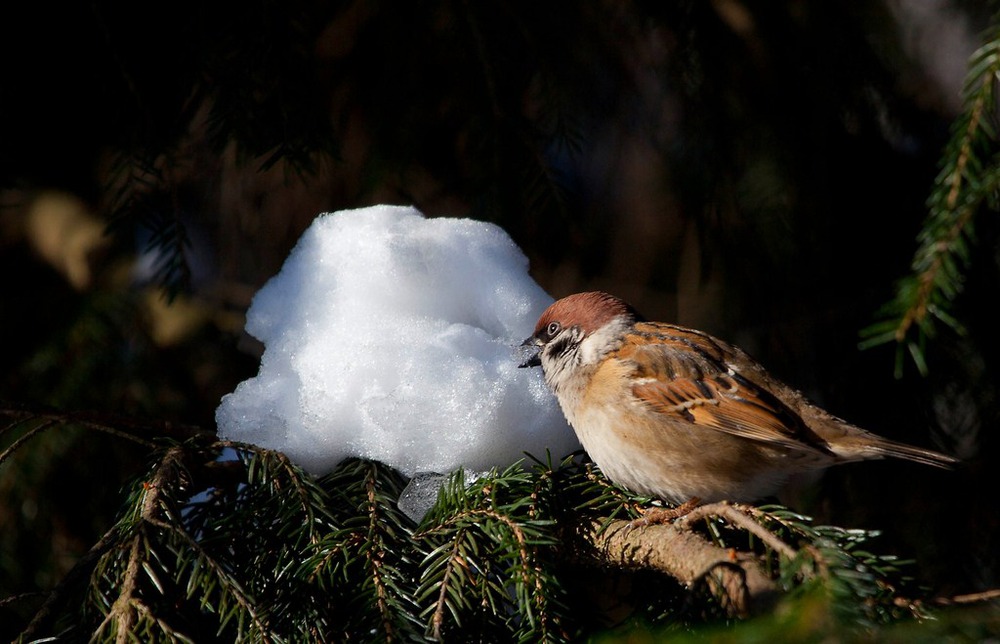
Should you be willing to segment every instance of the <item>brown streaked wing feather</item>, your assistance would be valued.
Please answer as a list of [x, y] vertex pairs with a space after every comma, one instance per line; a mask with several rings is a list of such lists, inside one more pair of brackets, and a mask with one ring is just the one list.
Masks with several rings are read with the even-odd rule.
[[659, 322], [638, 322], [633, 326], [634, 332], [638, 335], [649, 337], [655, 337], [675, 347], [695, 351], [720, 366], [731, 346], [703, 332], [681, 326]]
[[667, 414], [692, 424], [752, 440], [799, 450], [813, 448], [829, 454], [822, 440], [805, 427], [800, 418], [782, 402], [739, 374], [732, 374], [722, 362], [727, 346], [704, 334], [672, 325], [645, 323], [635, 326], [635, 334], [655, 338], [655, 343], [625, 344], [614, 357], [630, 363], [639, 382], [633, 388], [634, 395], [657, 412]]

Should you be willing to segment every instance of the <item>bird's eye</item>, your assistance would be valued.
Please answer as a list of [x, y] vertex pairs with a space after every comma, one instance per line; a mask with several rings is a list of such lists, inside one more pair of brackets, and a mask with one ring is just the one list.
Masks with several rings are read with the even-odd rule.
[[560, 322], [551, 322], [546, 328], [546, 332], [547, 336], [551, 338], [555, 336], [560, 331], [561, 327]]

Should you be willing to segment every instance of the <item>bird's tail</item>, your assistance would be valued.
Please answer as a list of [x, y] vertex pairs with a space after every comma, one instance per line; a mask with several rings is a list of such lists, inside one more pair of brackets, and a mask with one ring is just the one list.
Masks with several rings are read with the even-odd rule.
[[832, 449], [837, 455], [846, 460], [862, 460], [889, 457], [904, 459], [949, 470], [959, 463], [960, 459], [929, 449], [914, 446], [882, 438], [868, 433], [867, 440], [858, 442], [848, 441]]

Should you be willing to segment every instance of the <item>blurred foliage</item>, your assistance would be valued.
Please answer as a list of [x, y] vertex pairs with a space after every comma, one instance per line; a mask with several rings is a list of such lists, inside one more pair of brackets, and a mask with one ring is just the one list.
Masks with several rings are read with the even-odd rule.
[[[88, 431], [100, 428], [147, 445], [159, 433], [147, 467], [128, 484], [123, 508], [104, 534], [51, 591], [2, 598], [6, 637], [30, 639], [51, 636], [71, 640], [201, 641], [209, 637], [229, 641], [370, 641], [407, 640], [570, 641], [604, 632], [611, 638], [655, 628], [680, 637], [706, 625], [741, 622], [726, 612], [717, 587], [696, 583], [689, 589], [656, 570], [614, 573], [576, 556], [575, 527], [593, 517], [637, 517], [651, 502], [611, 485], [589, 465], [574, 458], [495, 470], [468, 485], [460, 471], [441, 487], [436, 503], [417, 525], [395, 506], [407, 480], [391, 469], [370, 461], [348, 460], [324, 477], [309, 476], [281, 454], [200, 435], [178, 443], [152, 427], [123, 427], [89, 422]], [[933, 634], [960, 634], [967, 626], [962, 610], [949, 617], [921, 601], [895, 557], [868, 553], [874, 533], [819, 525], [778, 505], [751, 510], [753, 519], [791, 547], [789, 558], [724, 519], [710, 520], [702, 535], [719, 547], [749, 552], [770, 570], [783, 595], [769, 617], [746, 621], [729, 635], [773, 633], [778, 625], [790, 632], [841, 639], [877, 638], [907, 624], [937, 622]], [[629, 605], [626, 611], [605, 612], [594, 600], [593, 590]], [[982, 636], [997, 635], [1000, 624], [995, 611], [974, 627]], [[628, 584], [605, 585], [615, 574], [628, 578]], [[58, 432], [66, 430], [57, 419], [41, 419]], [[26, 418], [17, 424], [37, 426], [38, 418]]]
[[[241, 313], [317, 212], [383, 202], [414, 204], [429, 215], [485, 218], [503, 225], [531, 259], [534, 276], [555, 295], [598, 286], [625, 296], [651, 317], [678, 320], [733, 339], [833, 411], [889, 437], [936, 445], [967, 460], [958, 473], [915, 473], [901, 463], [835, 469], [794, 504], [832, 524], [885, 527], [886, 550], [914, 556], [938, 594], [970, 592], [1000, 585], [1000, 522], [991, 493], [998, 484], [1000, 374], [998, 223], [980, 212], [994, 205], [996, 30], [991, 3], [937, 3], [927, 15], [913, 3], [712, 1], [591, 3], [330, 1], [179, 3], [149, 8], [99, 0], [88, 3], [6, 3], [0, 11], [0, 336], [4, 338], [0, 398], [35, 408], [81, 409], [211, 427], [218, 399], [256, 371], [253, 343], [241, 335]], [[132, 516], [121, 516], [118, 489], [145, 468], [146, 447], [77, 428], [41, 429], [0, 464], [0, 596], [50, 592], [117, 533], [151, 539], [163, 558], [138, 577], [145, 591], [185, 564], [205, 567], [222, 546], [142, 521], [133, 513], [146, 491], [127, 487]], [[412, 580], [392, 576], [424, 561], [392, 561], [384, 585], [365, 575], [362, 560], [336, 568], [370, 584], [331, 615], [371, 625], [372, 588], [402, 589], [393, 629], [427, 628], [437, 611], [411, 603]], [[288, 623], [243, 601], [271, 591], [242, 577], [225, 598], [229, 629]], [[828, 597], [805, 592], [785, 613], [739, 625], [733, 637], [762, 638], [830, 606]], [[100, 242], [76, 234], [78, 219], [46, 220], [39, 205], [52, 190], [73, 195], [108, 236]], [[480, 601], [538, 612], [557, 611], [582, 578], [567, 573], [542, 606], [502, 596], [495, 582], [471, 579]], [[455, 516], [425, 542], [487, 547], [509, 537], [499, 523], [484, 530]], [[390, 533], [363, 532], [364, 513], [324, 525], [390, 550], [412, 538], [413, 525]], [[951, 104], [949, 84], [932, 71], [963, 52], [979, 47], [966, 76], [964, 103]], [[981, 633], [997, 620], [987, 611], [978, 623], [963, 616], [919, 624], [920, 633]], [[220, 623], [199, 613], [234, 581], [216, 570], [218, 589], [184, 598], [175, 616]], [[899, 340], [929, 376], [893, 378], [891, 342]], [[871, 339], [891, 344], [856, 353], [857, 333], [892, 294]], [[666, 614], [685, 599], [676, 589], [637, 573], [628, 582], [653, 584]], [[110, 579], [128, 575], [128, 554], [101, 560]], [[400, 481], [377, 467], [386, 513]], [[281, 597], [294, 620], [316, 607], [292, 593]], [[107, 586], [96, 586], [92, 618], [117, 600]], [[474, 603], [455, 596], [441, 614], [467, 616]], [[336, 497], [332, 486], [359, 484], [351, 477], [301, 489]], [[649, 611], [627, 638], [660, 631]], [[19, 423], [3, 430], [4, 449], [30, 428]], [[543, 556], [548, 525], [526, 527]], [[879, 635], [909, 638], [909, 620]], [[50, 254], [36, 232], [41, 225], [57, 242]], [[435, 574], [455, 576], [456, 566], [438, 558]], [[185, 459], [162, 471], [182, 481]], [[505, 617], [510, 632], [539, 627]], [[497, 576], [516, 570], [513, 557], [496, 566]], [[188, 498], [164, 498], [168, 506], [189, 508]], [[191, 511], [203, 527], [221, 519]], [[223, 515], [235, 506], [200, 506]]]

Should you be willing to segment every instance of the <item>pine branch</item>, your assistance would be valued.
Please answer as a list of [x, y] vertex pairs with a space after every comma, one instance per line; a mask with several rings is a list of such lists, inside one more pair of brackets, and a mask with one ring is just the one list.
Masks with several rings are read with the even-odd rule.
[[[629, 571], [648, 571], [632, 580], [638, 592], [633, 615], [688, 626], [722, 612], [731, 618], [757, 615], [806, 591], [833, 623], [877, 625], [927, 613], [935, 602], [903, 596], [898, 561], [862, 550], [874, 533], [812, 524], [809, 519], [782, 508], [713, 504], [699, 507], [672, 524], [629, 529], [630, 519], [653, 506], [649, 500], [612, 485], [592, 465], [571, 459], [491, 472], [468, 485], [461, 470], [440, 491], [438, 502], [415, 529], [395, 507], [404, 483], [398, 472], [377, 463], [350, 459], [320, 480], [309, 476], [282, 454], [245, 445], [195, 439], [160, 450], [147, 474], [133, 485], [119, 521], [48, 598], [21, 635], [46, 636], [52, 624], [67, 623], [97, 638], [199, 640], [208, 637], [231, 640], [472, 640], [571, 641], [589, 632], [586, 625], [600, 620], [565, 583], [567, 569], [582, 570], [588, 580]], [[75, 607], [72, 598], [83, 576], [90, 575], [89, 593]], [[216, 462], [223, 448], [237, 449], [238, 461]]]
[[[180, 601], [194, 599], [200, 608], [218, 613], [220, 632], [232, 620], [238, 630], [267, 642], [279, 637], [267, 626], [267, 609], [246, 591], [230, 569], [230, 563], [221, 561], [204, 547], [186, 528], [178, 509], [190, 488], [191, 478], [183, 460], [191, 455], [189, 446], [176, 445], [166, 450], [156, 464], [148, 480], [140, 481], [119, 529], [127, 546], [127, 556], [121, 560], [122, 551], [111, 553], [99, 562], [91, 586], [99, 605], [108, 606], [92, 637], [101, 639], [109, 628], [114, 630], [116, 641], [143, 640], [142, 634], [158, 633], [167, 637], [190, 640], [169, 616], [174, 610], [165, 608]], [[115, 593], [114, 602], [107, 603], [108, 590]]]
[[307, 476], [284, 454], [280, 452], [258, 448], [251, 445], [229, 441], [220, 441], [219, 445], [254, 455], [246, 463], [247, 481], [251, 484], [270, 487], [271, 494], [280, 494], [284, 492], [281, 488], [281, 482], [287, 479], [298, 501], [298, 508], [303, 516], [302, 526], [306, 530], [309, 542], [315, 545], [317, 537], [317, 507], [324, 500], [320, 492]]
[[[460, 566], [463, 571], [465, 569], [463, 552], [460, 546], [464, 540], [466, 530], [461, 530], [452, 541], [452, 548], [447, 559], [447, 563], [438, 583], [439, 588], [437, 601], [433, 611], [433, 615], [431, 620], [434, 639], [438, 640], [442, 639], [442, 626], [446, 609], [450, 610], [454, 619], [458, 620], [458, 612], [448, 599], [453, 587], [453, 577], [456, 573], [455, 566]], [[436, 577], [431, 566], [424, 568], [427, 572], [426, 577], [431, 580]]]
[[[820, 586], [830, 594], [833, 609], [845, 621], [875, 625], [902, 617], [892, 598], [899, 592], [890, 579], [902, 580], [900, 567], [903, 562], [890, 555], [875, 555], [859, 548], [879, 535], [877, 531], [813, 525], [809, 518], [779, 506], [746, 508], [758, 522], [786, 539], [800, 539], [806, 544], [794, 557], [780, 559], [780, 579], [783, 587], [789, 589], [802, 585]], [[908, 616], [919, 617], [923, 614], [913, 609]]]
[[750, 518], [756, 513], [756, 509], [751, 506], [742, 505], [734, 506], [725, 502], [721, 502], [697, 507], [678, 519], [675, 523], [678, 527], [689, 529], [691, 525], [699, 521], [706, 521], [713, 517], [718, 517], [760, 539], [763, 544], [787, 559], [793, 559], [798, 555], [794, 549], [758, 523]]
[[[451, 581], [456, 567], [467, 575], [471, 574], [466, 562], [467, 552], [460, 546], [478, 530], [495, 538], [498, 543], [506, 542], [506, 537], [512, 537], [517, 551], [509, 557], [512, 563], [504, 576], [515, 583], [515, 592], [521, 614], [533, 625], [537, 619], [544, 638], [547, 620], [544, 591], [534, 546], [530, 541], [524, 525], [511, 517], [493, 510], [479, 509], [470, 509], [454, 515], [428, 532], [417, 535], [417, 538], [428, 538], [432, 535], [447, 535], [453, 532], [451, 539], [453, 547], [447, 558], [435, 562], [433, 551], [425, 562], [425, 579], [431, 582], [429, 586], [440, 586], [439, 600], [434, 608], [432, 623], [435, 639], [439, 639], [446, 606], [457, 620], [458, 612], [448, 601]], [[499, 535], [490, 530], [490, 522], [497, 522], [503, 529]], [[435, 573], [444, 563], [439, 579], [435, 581]]]
[[[154, 521], [160, 505], [160, 496], [169, 483], [170, 471], [180, 456], [176, 448], [167, 453], [157, 467], [149, 483], [143, 485], [144, 490], [139, 515], [130, 525], [131, 538], [127, 539], [128, 557], [124, 572], [119, 584], [117, 597], [94, 632], [92, 639], [99, 639], [103, 637], [107, 628], [114, 628], [115, 641], [119, 643], [128, 642], [130, 637], [135, 637], [134, 633], [139, 617], [137, 607], [141, 602], [138, 584], [140, 569], [145, 568], [146, 549], [144, 545], [148, 544], [149, 536], [146, 532], [146, 524]], [[147, 574], [155, 581], [155, 573], [146, 567]]]
[[367, 512], [368, 518], [367, 543], [371, 545], [365, 551], [371, 583], [374, 585], [376, 593], [376, 603], [381, 619], [382, 627], [387, 640], [394, 640], [395, 632], [392, 615], [389, 608], [387, 583], [383, 576], [383, 567], [386, 557], [386, 546], [380, 535], [380, 513], [379, 500], [377, 494], [377, 482], [374, 468], [370, 468], [365, 479], [365, 485], [368, 504]]
[[478, 609], [489, 607], [489, 614], [505, 623], [507, 628], [535, 640], [561, 639], [558, 620], [551, 612], [559, 604], [561, 590], [543, 564], [544, 553], [556, 545], [551, 521], [539, 518], [535, 483], [528, 473], [515, 466], [500, 473], [494, 473], [466, 486], [460, 470], [441, 491], [438, 505], [423, 519], [422, 528], [413, 535], [414, 541], [429, 543], [428, 552], [421, 564], [422, 573], [416, 597], [420, 602], [436, 596], [436, 601], [424, 609], [424, 617], [429, 619], [428, 634], [438, 640], [458, 628], [468, 628]]
[[[13, 454], [22, 446], [36, 435], [49, 428], [57, 424], [56, 420], [47, 419], [34, 425], [27, 430], [0, 453], [0, 465]], [[24, 424], [24, 422], [16, 422], [0, 430], [0, 435], [7, 431]]]
[[12, 423], [0, 430], [0, 435], [22, 423], [34, 420], [40, 420], [57, 425], [73, 425], [104, 433], [148, 447], [155, 447], [154, 438], [170, 438], [176, 440], [184, 440], [197, 437], [207, 438], [215, 436], [214, 432], [192, 425], [167, 421], [147, 420], [104, 412], [84, 411], [59, 411], [48, 408], [31, 408], [0, 405], [0, 417], [7, 417], [13, 419]]
[[862, 331], [861, 348], [867, 348], [893, 342], [897, 345], [895, 373], [901, 378], [905, 348], [921, 374], [928, 373], [925, 351], [926, 341], [936, 335], [937, 324], [941, 323], [959, 333], [965, 333], [962, 324], [949, 313], [953, 301], [962, 292], [964, 271], [968, 268], [972, 245], [975, 241], [974, 218], [986, 202], [996, 211], [995, 202], [1000, 189], [1000, 149], [995, 121], [997, 108], [996, 86], [1000, 72], [1000, 13], [995, 18], [987, 42], [971, 56], [964, 87], [964, 110], [952, 125], [952, 135], [942, 157], [941, 167], [928, 202], [929, 213], [918, 237], [918, 246], [911, 264], [911, 274], [898, 282], [894, 299], [879, 311], [880, 320]]
[[411, 581], [416, 574], [412, 558], [416, 554], [410, 541], [408, 522], [395, 505], [403, 486], [401, 477], [391, 469], [377, 463], [349, 459], [319, 483], [331, 494], [329, 531], [312, 546], [300, 566], [302, 573], [319, 588], [330, 594], [322, 604], [335, 607], [328, 615], [337, 636], [328, 633], [325, 639], [370, 638], [375, 634], [384, 640], [411, 639], [419, 635], [422, 631]]

